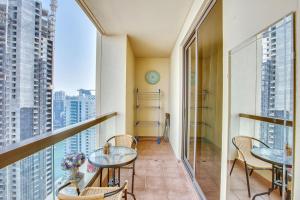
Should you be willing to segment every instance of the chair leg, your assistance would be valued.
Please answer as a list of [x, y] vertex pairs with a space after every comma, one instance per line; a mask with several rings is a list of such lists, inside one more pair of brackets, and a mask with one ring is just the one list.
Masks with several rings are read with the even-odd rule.
[[249, 199], [251, 196], [250, 187], [249, 180], [248, 169], [246, 161], [245, 163], [244, 161], [245, 165], [245, 171], [247, 183], [248, 193]]
[[107, 186], [109, 186], [110, 173], [110, 169], [108, 167], [107, 169], [108, 173], [107, 182]]
[[132, 186], [131, 191], [133, 195], [134, 192], [134, 183], [135, 169], [135, 163], [133, 163], [133, 167], [132, 178]]
[[100, 177], [99, 184], [101, 188], [102, 185], [102, 170], [104, 169], [100, 168], [100, 175], [99, 179]]
[[249, 176], [251, 176], [254, 170], [252, 169], [251, 168]]
[[120, 168], [118, 168], [118, 186], [120, 187], [121, 182], [120, 177]]
[[135, 162], [133, 162], [133, 173], [135, 176]]
[[233, 169], [237, 160], [238, 159], [234, 159], [234, 161], [230, 172], [230, 176], [231, 176]]
[[125, 189], [124, 192], [124, 199], [127, 200], [127, 189]]
[[[280, 180], [281, 180], [281, 183], [284, 183], [283, 176], [284, 175], [281, 176], [282, 173], [283, 175], [283, 169], [281, 173], [280, 172], [279, 168], [278, 170], [277, 168], [277, 173], [276, 177], [278, 177], [275, 179]], [[281, 195], [282, 197], [283, 190], [282, 192], [283, 187], [281, 186], [279, 186], [280, 197]]]

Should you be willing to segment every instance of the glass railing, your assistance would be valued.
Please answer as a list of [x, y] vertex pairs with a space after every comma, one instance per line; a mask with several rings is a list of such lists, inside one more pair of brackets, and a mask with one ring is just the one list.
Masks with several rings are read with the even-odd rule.
[[[69, 181], [72, 172], [63, 167], [63, 162], [65, 157], [71, 154], [83, 153], [86, 157], [85, 161], [79, 168], [79, 187], [83, 188], [91, 184], [95, 181], [98, 170], [88, 163], [88, 155], [100, 147], [110, 137], [114, 135], [115, 131], [115, 117], [116, 113], [111, 113], [94, 119], [88, 120], [79, 124], [56, 131], [52, 134], [42, 138], [48, 144], [43, 144], [45, 147], [28, 156], [25, 155], [39, 148], [39, 141], [40, 137], [34, 138], [38, 140], [25, 141], [7, 148], [0, 152], [1, 164], [0, 174], [4, 177], [9, 177], [0, 180], [0, 199], [45, 199], [49, 200], [56, 199], [56, 192], [59, 187]], [[16, 158], [11, 159], [6, 155], [13, 155], [14, 152], [19, 152], [23, 150], [22, 155], [15, 156]], [[23, 158], [13, 162], [11, 161], [23, 157]]]

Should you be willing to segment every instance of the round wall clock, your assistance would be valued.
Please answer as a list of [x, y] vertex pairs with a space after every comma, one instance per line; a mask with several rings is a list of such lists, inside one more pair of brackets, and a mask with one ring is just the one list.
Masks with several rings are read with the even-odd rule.
[[153, 85], [158, 83], [160, 80], [160, 74], [156, 71], [149, 71], [145, 74], [145, 78], [146, 82]]

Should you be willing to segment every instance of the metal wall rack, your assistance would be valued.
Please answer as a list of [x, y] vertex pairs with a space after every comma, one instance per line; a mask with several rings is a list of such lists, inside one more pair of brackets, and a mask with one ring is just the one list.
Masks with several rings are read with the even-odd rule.
[[[135, 126], [138, 127], [153, 127], [153, 128], [156, 132], [157, 142], [159, 145], [161, 137], [160, 131], [161, 119], [161, 90], [159, 89], [155, 91], [148, 91], [137, 88], [136, 91], [136, 121]], [[156, 118], [154, 119], [149, 120], [141, 119], [141, 116], [140, 118], [142, 112], [143, 112], [145, 116], [145, 112], [150, 112], [150, 110], [152, 110], [156, 112], [155, 114]], [[140, 135], [141, 134], [137, 133], [135, 138], [139, 139]]]

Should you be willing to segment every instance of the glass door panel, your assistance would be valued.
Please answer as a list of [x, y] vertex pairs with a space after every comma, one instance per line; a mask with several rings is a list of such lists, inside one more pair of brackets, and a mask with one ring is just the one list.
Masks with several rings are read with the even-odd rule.
[[222, 71], [223, 56], [222, 37], [222, 1], [218, 1], [212, 5], [203, 21], [198, 25], [184, 49], [184, 59], [185, 63], [184, 70], [184, 94], [183, 98], [184, 104], [183, 114], [184, 146], [184, 154], [183, 159], [191, 175], [193, 181], [198, 190], [201, 197], [212, 200], [219, 199], [220, 193], [221, 152], [222, 124], [222, 90], [223, 86], [222, 79], [223, 76]]
[[195, 116], [195, 106], [196, 100], [195, 102], [196, 94], [195, 76], [196, 68], [196, 44], [195, 39], [192, 39], [190, 43], [187, 47], [185, 51], [185, 60], [186, 64], [185, 69], [186, 76], [185, 91], [186, 97], [185, 101], [186, 121], [186, 125], [185, 132], [186, 130], [185, 139], [185, 151], [184, 158], [189, 167], [192, 174], [194, 173], [194, 168], [195, 162], [194, 164], [195, 154], [195, 128], [196, 130], [195, 121], [196, 123]]
[[221, 1], [217, 1], [197, 30], [198, 70], [198, 95], [197, 112], [198, 126], [197, 130], [196, 159], [195, 178], [207, 199], [215, 200], [219, 199], [220, 185], [221, 159], [222, 119], [222, 61], [222, 8]]

